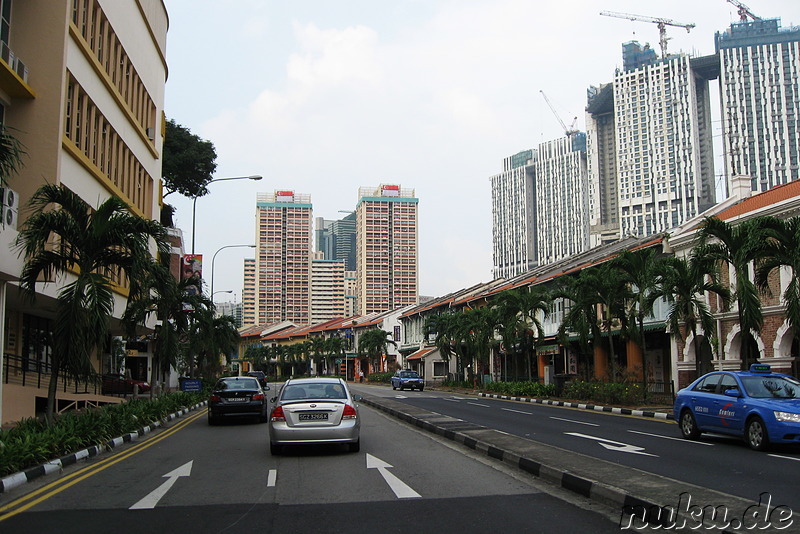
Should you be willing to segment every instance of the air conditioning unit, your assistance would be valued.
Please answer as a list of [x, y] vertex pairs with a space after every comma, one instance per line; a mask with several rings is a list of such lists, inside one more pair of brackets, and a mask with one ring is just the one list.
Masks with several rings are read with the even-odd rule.
[[17, 193], [13, 190], [9, 188], [5, 187], [0, 187], [0, 205], [18, 210], [19, 206], [19, 198]]
[[0, 209], [0, 216], [2, 219], [2, 226], [5, 228], [15, 230], [17, 229], [18, 215], [18, 211], [10, 206], [2, 206]]
[[146, 128], [146, 134], [148, 139], [152, 141], [153, 140], [155, 139], [154, 128]]
[[18, 76], [26, 83], [28, 79], [28, 69], [26, 65], [17, 57], [15, 62], [14, 69]]

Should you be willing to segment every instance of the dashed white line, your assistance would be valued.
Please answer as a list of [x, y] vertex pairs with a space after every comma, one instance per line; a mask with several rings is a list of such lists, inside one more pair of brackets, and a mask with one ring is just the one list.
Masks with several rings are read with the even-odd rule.
[[476, 406], [487, 407], [487, 408], [491, 407], [491, 406], [483, 404], [471, 402], [468, 402], [468, 404], [474, 405]]
[[689, 443], [704, 445], [709, 446], [713, 446], [713, 443], [704, 442], [700, 441], [688, 440], [681, 438], [650, 433], [633, 430], [628, 429], [628, 432], [654, 437], [671, 440], [679, 441]]
[[534, 415], [530, 412], [529, 412], [517, 410], [505, 408], [502, 408], [502, 410], [516, 413], [528, 415]]
[[275, 487], [276, 483], [277, 475], [277, 470], [273, 469], [271, 469], [268, 474], [267, 487]]
[[597, 424], [582, 421], [574, 420], [563, 418], [551, 416], [549, 417], [552, 419], [568, 422], [590, 426], [594, 426], [596, 427], [601, 425]]

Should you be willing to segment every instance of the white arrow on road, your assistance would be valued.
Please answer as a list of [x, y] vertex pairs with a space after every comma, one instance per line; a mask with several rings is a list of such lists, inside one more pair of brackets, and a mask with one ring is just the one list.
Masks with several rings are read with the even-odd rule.
[[387, 483], [398, 498], [417, 498], [421, 497], [420, 495], [394, 475], [387, 470], [393, 466], [367, 453], [366, 457], [367, 469], [377, 469]]
[[179, 477], [186, 477], [190, 476], [193, 460], [164, 475], [167, 480], [160, 486], [135, 504], [129, 509], [151, 509], [155, 507], [159, 501], [169, 490], [172, 487]]
[[643, 452], [645, 448], [632, 445], [610, 440], [594, 436], [587, 435], [579, 433], [568, 432], [564, 434], [589, 439], [596, 440], [600, 445], [609, 450], [611, 450], [648, 456], [657, 457], [657, 455], [655, 455]]

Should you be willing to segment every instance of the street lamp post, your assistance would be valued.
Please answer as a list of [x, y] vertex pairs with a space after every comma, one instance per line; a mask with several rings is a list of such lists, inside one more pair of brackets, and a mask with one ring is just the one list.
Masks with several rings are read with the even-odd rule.
[[[196, 202], [200, 195], [193, 197], [192, 224], [192, 245], [191, 249], [193, 254], [195, 253], [195, 249], [196, 207]], [[250, 176], [233, 177], [225, 178], [216, 178], [209, 181], [206, 185], [214, 182], [234, 180], [238, 180], [247, 179], [257, 181], [263, 178], [261, 175], [252, 175]]]
[[219, 290], [212, 293], [210, 299], [211, 297], [212, 303], [213, 301], [213, 295], [219, 293], [230, 293], [228, 294], [235, 292], [232, 290]]
[[237, 245], [227, 245], [219, 248], [214, 254], [212, 258], [211, 271], [211, 277], [210, 292], [213, 301], [214, 287], [214, 265], [217, 254], [224, 249], [229, 248], [244, 247], [255, 248], [257, 245], [245, 244], [239, 244]]

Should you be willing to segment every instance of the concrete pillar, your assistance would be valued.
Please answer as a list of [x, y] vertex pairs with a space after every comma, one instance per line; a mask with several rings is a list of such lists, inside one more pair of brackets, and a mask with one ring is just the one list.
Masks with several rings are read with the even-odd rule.
[[609, 361], [608, 352], [604, 346], [599, 343], [594, 343], [594, 378], [600, 380], [604, 380], [608, 378], [608, 369]]

